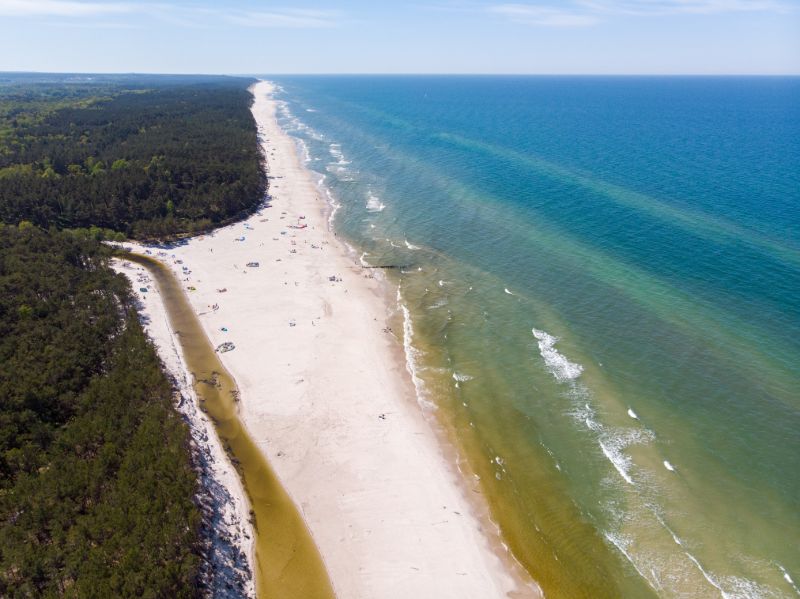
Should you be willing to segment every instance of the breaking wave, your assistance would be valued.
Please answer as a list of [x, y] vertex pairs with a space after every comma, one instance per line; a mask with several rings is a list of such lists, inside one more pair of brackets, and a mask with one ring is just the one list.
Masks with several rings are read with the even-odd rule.
[[454, 372], [453, 371], [452, 378], [455, 380], [459, 382], [464, 382], [468, 381], [473, 380], [474, 377], [470, 375], [462, 373]]
[[400, 289], [398, 286], [396, 298], [403, 315], [403, 344], [406, 361], [406, 368], [412, 379], [415, 389], [417, 400], [423, 408], [430, 409], [435, 409], [437, 405], [426, 399], [423, 386], [423, 382], [419, 375], [419, 361], [420, 353], [413, 345], [414, 330], [410, 313], [402, 298]]
[[533, 328], [532, 331], [534, 336], [537, 340], [540, 353], [550, 373], [560, 382], [565, 382], [577, 379], [583, 371], [583, 367], [579, 364], [571, 362], [554, 348], [558, 338], [550, 335], [543, 331]]

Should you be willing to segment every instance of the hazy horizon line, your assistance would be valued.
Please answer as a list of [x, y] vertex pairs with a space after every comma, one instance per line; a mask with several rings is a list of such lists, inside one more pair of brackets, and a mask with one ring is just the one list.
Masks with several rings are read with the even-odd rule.
[[198, 76], [243, 77], [321, 76], [437, 76], [514, 77], [663, 77], [800, 77], [800, 72], [772, 73], [719, 73], [715, 72], [695, 73], [619, 72], [590, 73], [586, 72], [563, 72], [559, 73], [541, 72], [395, 72], [281, 72], [274, 73], [222, 72], [134, 71], [97, 71], [65, 70], [0, 70], [0, 74], [70, 75], [128, 75]]

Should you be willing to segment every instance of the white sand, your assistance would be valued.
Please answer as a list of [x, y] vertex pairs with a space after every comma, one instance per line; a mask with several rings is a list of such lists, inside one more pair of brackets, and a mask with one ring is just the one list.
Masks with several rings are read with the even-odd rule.
[[[297, 154], [295, 142], [277, 127], [270, 83], [255, 85], [254, 113], [262, 135], [271, 181], [272, 206], [246, 220], [169, 250], [165, 261], [186, 284], [197, 289], [187, 292], [214, 346], [231, 340], [237, 348], [220, 356], [240, 387], [243, 420], [302, 513], [322, 555], [338, 598], [485, 598], [533, 595], [535, 587], [518, 576], [519, 568], [499, 547], [494, 526], [480, 515], [474, 495], [459, 475], [419, 406], [397, 340], [384, 330], [390, 311], [383, 286], [355, 263], [327, 226], [327, 207]], [[287, 228], [300, 222], [309, 225], [304, 229]], [[260, 267], [245, 267], [247, 262], [260, 262]]]

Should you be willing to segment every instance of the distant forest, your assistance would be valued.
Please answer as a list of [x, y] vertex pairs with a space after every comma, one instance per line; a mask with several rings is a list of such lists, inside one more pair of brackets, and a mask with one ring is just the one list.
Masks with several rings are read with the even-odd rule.
[[253, 209], [263, 195], [266, 187], [254, 121], [249, 108], [252, 96], [246, 89], [249, 80], [234, 78], [187, 79], [103, 80], [92, 85], [81, 82], [3, 82], [0, 76], [0, 221], [10, 223], [29, 221], [40, 227], [74, 228], [95, 226], [115, 230], [135, 238], [151, 238], [203, 230]]
[[0, 597], [200, 597], [208, 594], [199, 573], [204, 555], [196, 473], [192, 468], [188, 432], [173, 405], [173, 389], [139, 322], [127, 280], [109, 269], [112, 250], [98, 240], [122, 236], [147, 238], [189, 233], [210, 227], [253, 209], [266, 192], [246, 79], [158, 77], [49, 77], [0, 75], [0, 221], [0, 308]]

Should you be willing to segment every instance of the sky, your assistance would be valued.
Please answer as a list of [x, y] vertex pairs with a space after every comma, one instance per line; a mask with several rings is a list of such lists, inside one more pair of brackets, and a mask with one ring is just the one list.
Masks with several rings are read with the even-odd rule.
[[0, 0], [0, 71], [273, 74], [300, 73], [677, 74], [800, 74], [800, 0], [438, 0], [402, 2], [347, 0], [336, 2], [301, 0], [161, 0], [137, 2], [130, 0]]

